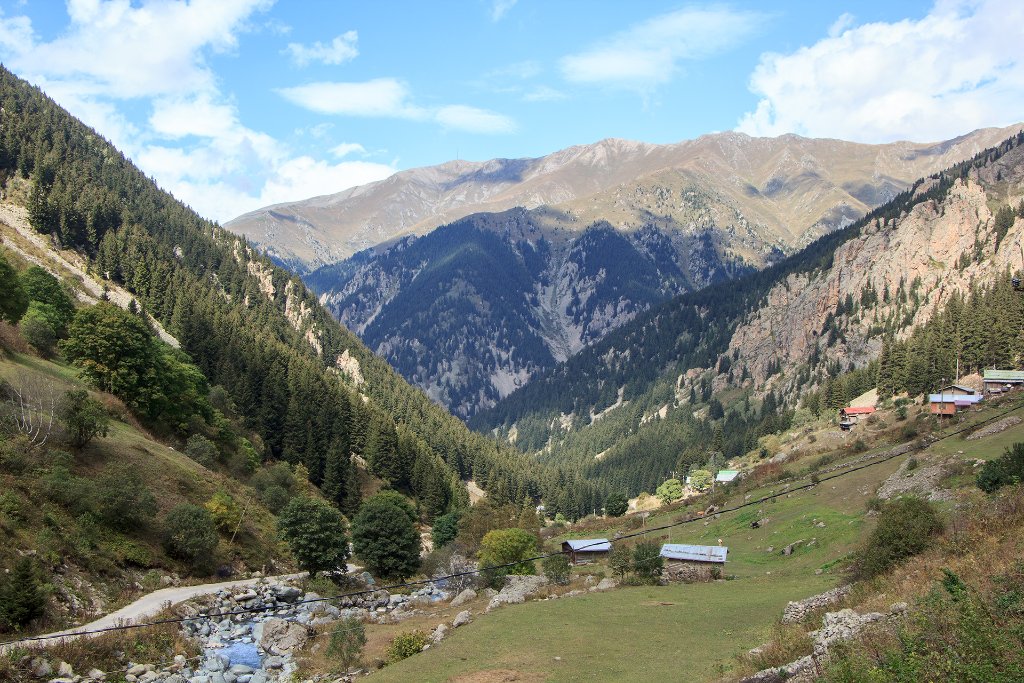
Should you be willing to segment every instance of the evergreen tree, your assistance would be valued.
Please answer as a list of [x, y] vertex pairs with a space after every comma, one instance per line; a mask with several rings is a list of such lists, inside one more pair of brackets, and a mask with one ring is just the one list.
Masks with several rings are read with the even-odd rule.
[[413, 575], [418, 570], [421, 542], [415, 523], [415, 514], [412, 507], [404, 497], [393, 491], [384, 491], [365, 501], [352, 521], [352, 540], [355, 553], [371, 573], [381, 578], [401, 580]]
[[42, 615], [45, 608], [46, 598], [42, 590], [42, 584], [33, 560], [27, 556], [18, 560], [13, 569], [0, 586], [0, 619], [15, 629], [20, 629]]

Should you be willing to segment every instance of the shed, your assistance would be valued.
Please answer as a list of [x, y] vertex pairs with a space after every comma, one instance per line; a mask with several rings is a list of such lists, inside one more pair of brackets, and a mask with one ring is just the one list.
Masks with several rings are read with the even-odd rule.
[[986, 393], [1000, 393], [1009, 387], [1024, 385], [1024, 371], [1012, 370], [991, 370], [985, 369], [983, 375], [983, 385]]
[[740, 473], [738, 470], [721, 470], [717, 472], [715, 479], [716, 482], [730, 482], [736, 479]]
[[607, 539], [602, 538], [598, 539], [587, 539], [567, 540], [562, 543], [562, 552], [568, 554], [572, 563], [576, 565], [589, 562], [593, 560], [607, 555], [612, 549], [611, 542]]
[[852, 407], [848, 406], [840, 409], [840, 418], [848, 418], [859, 419], [860, 416], [872, 414], [877, 410], [874, 406]]
[[663, 544], [660, 555], [671, 562], [676, 562], [710, 564], [725, 564], [728, 548], [723, 546], [710, 546], [675, 544]]

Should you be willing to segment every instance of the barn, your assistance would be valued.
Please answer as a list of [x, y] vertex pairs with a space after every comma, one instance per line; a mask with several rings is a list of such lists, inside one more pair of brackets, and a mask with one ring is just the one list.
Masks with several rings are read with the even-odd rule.
[[568, 555], [572, 564], [576, 565], [589, 563], [594, 560], [606, 557], [610, 552], [612, 548], [610, 540], [602, 538], [600, 539], [587, 539], [567, 540], [562, 543], [562, 552]]

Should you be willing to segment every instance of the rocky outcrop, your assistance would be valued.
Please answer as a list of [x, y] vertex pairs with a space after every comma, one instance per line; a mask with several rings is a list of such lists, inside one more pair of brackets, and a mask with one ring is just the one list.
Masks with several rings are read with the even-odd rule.
[[966, 437], [967, 441], [980, 439], [1006, 430], [1011, 427], [1021, 423], [1021, 418], [1016, 416], [1010, 416], [977, 430]]

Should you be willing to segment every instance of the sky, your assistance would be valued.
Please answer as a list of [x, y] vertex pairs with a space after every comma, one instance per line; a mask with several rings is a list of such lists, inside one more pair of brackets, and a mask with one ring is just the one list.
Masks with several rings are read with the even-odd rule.
[[610, 137], [665, 144], [730, 129], [758, 137], [791, 133], [875, 143], [897, 140], [939, 141], [986, 126], [1004, 126], [1024, 120], [1024, 3], [1014, 0], [732, 2], [725, 4], [606, 0], [465, 0], [355, 2], [339, 0], [0, 0], [0, 61], [17, 75], [30, 81], [117, 146], [159, 184], [205, 216], [222, 222], [266, 205], [331, 193], [384, 178], [397, 171], [460, 159], [536, 157]]

